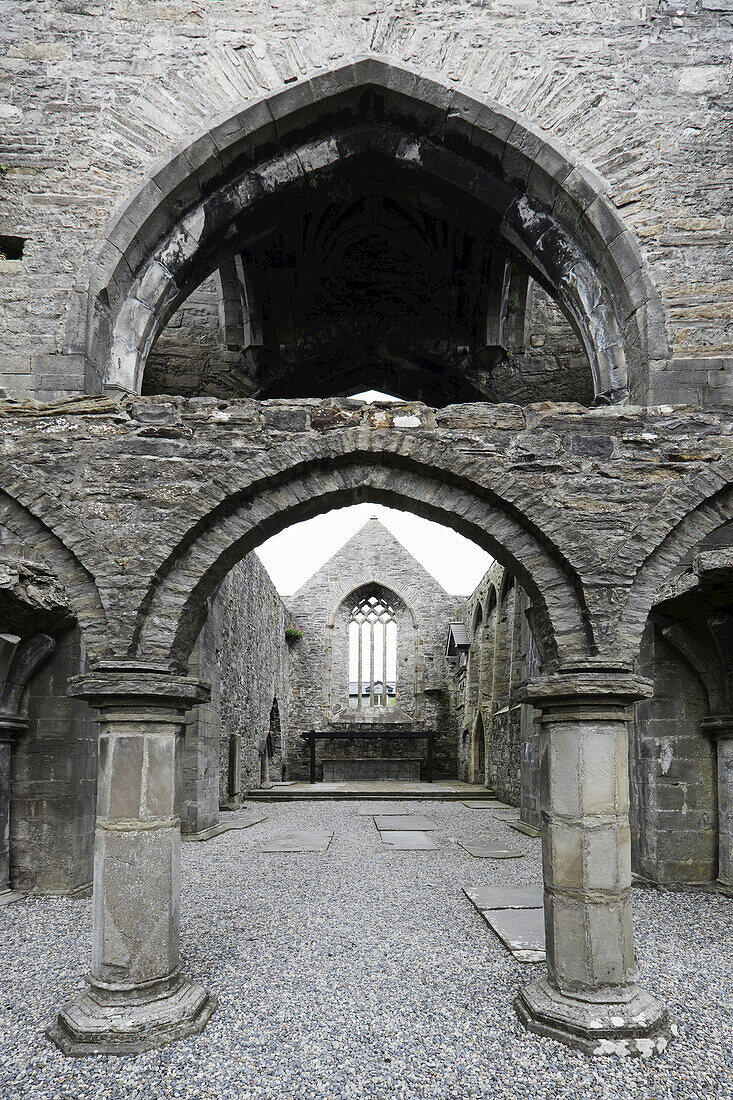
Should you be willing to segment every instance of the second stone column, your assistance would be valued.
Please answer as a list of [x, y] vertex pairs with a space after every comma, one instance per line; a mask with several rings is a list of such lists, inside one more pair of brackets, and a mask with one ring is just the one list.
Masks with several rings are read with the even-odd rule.
[[636, 984], [631, 901], [631, 868], [628, 766], [628, 728], [632, 702], [651, 693], [649, 683], [623, 669], [594, 667], [570, 669], [531, 683], [526, 696], [540, 711], [540, 769], [547, 977], [523, 989], [515, 1003], [519, 1017], [529, 1029], [595, 1054], [648, 1054], [666, 1047], [669, 1031], [666, 1009]]

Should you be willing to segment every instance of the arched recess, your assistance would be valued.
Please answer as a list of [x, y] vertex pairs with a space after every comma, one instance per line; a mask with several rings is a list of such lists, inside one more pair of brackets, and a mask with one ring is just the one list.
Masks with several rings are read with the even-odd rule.
[[445, 471], [387, 451], [372, 453], [360, 450], [312, 463], [286, 463], [280, 473], [230, 493], [207, 514], [200, 517], [158, 571], [141, 605], [128, 656], [173, 660], [183, 668], [206, 615], [206, 601], [233, 565], [268, 537], [296, 522], [347, 504], [371, 502], [407, 510], [448, 526], [469, 538], [511, 569], [535, 601], [546, 668], [560, 660], [594, 653], [592, 630], [583, 605], [582, 588], [575, 573], [549, 541], [505, 506], [501, 506], [465, 478], [450, 477]]
[[[106, 616], [94, 578], [89, 570], [82, 565], [78, 557], [47, 524], [7, 491], [0, 490], [0, 531], [4, 528], [13, 536], [14, 546], [8, 554], [0, 537], [0, 558], [5, 558], [10, 567], [28, 558], [41, 565], [59, 585], [68, 604], [68, 612], [78, 623], [88, 650], [95, 657], [105, 656], [110, 642], [106, 636]], [[65, 521], [71, 531], [74, 522], [68, 515]], [[12, 623], [6, 623], [6, 629], [12, 628]]]
[[581, 337], [591, 365], [597, 393], [619, 400], [628, 392], [639, 402], [647, 395], [649, 364], [667, 358], [662, 306], [635, 239], [607, 198], [608, 186], [600, 177], [511, 111], [381, 57], [367, 56], [294, 84], [220, 120], [161, 163], [112, 221], [79, 291], [86, 300], [86, 331], [69, 330], [69, 348], [87, 355], [101, 386], [112, 394], [140, 391], [145, 361], [158, 333], [192, 288], [255, 238], [283, 202], [293, 203], [328, 182], [342, 188], [368, 170], [388, 178], [390, 187], [411, 190], [419, 203], [432, 203], [439, 192], [449, 207], [478, 222], [480, 235], [492, 235], [556, 300]]
[[[646, 555], [630, 587], [625, 607], [621, 609], [618, 640], [623, 651], [633, 656], [637, 653], [650, 613], [655, 603], [662, 598], [669, 598], [672, 593], [669, 584], [687, 567], [691, 577], [695, 568], [693, 560], [695, 552], [704, 550], [707, 542], [714, 534], [733, 522], [733, 484], [726, 484], [710, 495], [704, 494], [709, 485], [707, 474], [701, 477], [697, 495], [704, 497], [693, 507], [689, 506], [696, 493], [696, 486], [687, 485], [678, 500], [672, 498], [667, 501], [667, 516], [679, 517], [677, 521]], [[733, 547], [733, 527], [730, 542]], [[650, 531], [644, 532], [648, 540]]]

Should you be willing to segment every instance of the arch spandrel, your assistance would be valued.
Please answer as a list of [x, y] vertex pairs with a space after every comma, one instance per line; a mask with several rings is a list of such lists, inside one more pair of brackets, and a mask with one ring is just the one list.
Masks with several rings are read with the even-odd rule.
[[484, 205], [537, 269], [538, 278], [549, 282], [582, 333], [598, 390], [622, 396], [630, 378], [636, 395], [644, 398], [646, 364], [666, 357], [661, 307], [635, 240], [609, 202], [603, 181], [507, 109], [476, 98], [417, 71], [375, 56], [367, 57], [293, 84], [218, 121], [158, 168], [109, 229], [89, 279], [88, 355], [112, 393], [138, 391], [149, 348], [186, 284], [185, 266], [196, 268], [199, 282], [234, 245], [226, 226], [264, 193], [275, 194], [298, 178], [312, 181], [343, 153], [332, 139], [337, 126], [367, 123], [378, 129], [384, 117], [407, 132], [395, 161], [427, 173], [426, 179], [449, 176], [464, 196]]

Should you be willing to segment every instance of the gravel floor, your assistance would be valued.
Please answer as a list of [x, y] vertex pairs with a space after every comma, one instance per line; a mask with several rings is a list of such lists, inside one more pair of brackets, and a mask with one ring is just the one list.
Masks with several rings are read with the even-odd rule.
[[[513, 962], [460, 890], [462, 885], [532, 884], [540, 879], [540, 843], [509, 830], [506, 815], [420, 801], [408, 807], [437, 821], [439, 852], [385, 852], [371, 818], [356, 815], [363, 803], [300, 803], [267, 807], [268, 821], [249, 830], [228, 832], [206, 843], [183, 846], [182, 954], [185, 971], [213, 990], [221, 1002], [204, 1035], [134, 1058], [64, 1059], [42, 1036], [55, 1008], [79, 986], [88, 965], [89, 901], [33, 898], [0, 910], [0, 962], [3, 976], [0, 1039], [0, 1099], [211, 1098], [433, 1098], [467, 1100], [472, 1097], [601, 1100], [733, 1097], [731, 936], [733, 904], [716, 895], [636, 891], [635, 908], [641, 981], [667, 1002], [681, 1034], [664, 1055], [647, 1060], [592, 1059], [522, 1031], [510, 1005], [518, 986], [542, 973], [542, 965]], [[280, 829], [334, 829], [334, 838], [326, 854], [257, 854], [262, 844]], [[479, 834], [528, 854], [514, 862], [473, 859], [455, 845], [453, 837]]]

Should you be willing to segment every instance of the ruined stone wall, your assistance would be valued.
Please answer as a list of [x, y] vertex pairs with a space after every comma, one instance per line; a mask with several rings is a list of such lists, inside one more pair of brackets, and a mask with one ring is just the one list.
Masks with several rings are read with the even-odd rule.
[[654, 697], [637, 704], [630, 745], [632, 852], [634, 869], [646, 878], [663, 883], [689, 883], [710, 881], [717, 875], [717, 798], [715, 745], [699, 726], [709, 712], [707, 694], [698, 676], [650, 623], [644, 635], [639, 664], [640, 671], [654, 682]]
[[46, 894], [70, 894], [91, 884], [95, 821], [97, 758], [97, 728], [92, 711], [84, 702], [67, 697], [67, 679], [83, 671], [85, 660], [79, 631], [75, 627], [57, 639], [56, 651], [27, 685], [20, 713], [29, 721], [28, 730], [17, 739], [11, 758], [11, 883], [16, 890]]
[[[460, 776], [468, 782], [478, 781], [475, 772], [477, 721], [480, 711], [485, 742], [483, 753], [485, 764], [483, 782], [494, 790], [499, 798], [521, 808], [524, 820], [533, 821], [538, 815], [538, 734], [532, 719], [532, 707], [516, 701], [517, 690], [526, 682], [530, 665], [534, 675], [538, 672], [536, 649], [525, 613], [529, 603], [528, 597], [499, 564], [494, 563], [464, 605], [461, 613], [471, 637], [467, 676], [456, 692], [460, 728], [464, 731], [460, 741]], [[471, 686], [472, 669], [480, 668], [475, 690]], [[477, 608], [481, 608], [481, 626], [476, 630]]]
[[582, 404], [591, 404], [594, 398], [593, 381], [585, 351], [571, 325], [547, 293], [534, 281], [530, 279], [526, 320], [522, 341], [509, 348], [508, 361], [500, 371], [495, 371], [493, 375], [501, 400], [531, 400], [576, 401]]
[[[413, 727], [441, 730], [434, 747], [435, 778], [455, 777], [457, 763], [454, 719], [450, 705], [448, 664], [444, 655], [448, 624], [460, 601], [448, 595], [379, 521], [371, 520], [286, 602], [293, 623], [304, 635], [293, 647], [293, 714], [290, 769], [293, 777], [307, 778], [308, 752], [297, 734], [311, 729], [322, 731], [356, 721], [357, 715], [341, 713], [348, 704], [348, 637], [345, 617], [338, 614], [343, 602], [354, 590], [375, 584], [395, 592], [406, 609], [398, 617], [397, 705], [395, 709]], [[425, 742], [391, 736], [387, 739], [317, 742], [317, 764], [320, 775], [323, 759], [365, 757], [425, 759]], [[391, 720], [395, 713], [388, 710], [384, 721]], [[364, 721], [370, 717], [366, 710], [359, 718]]]
[[218, 395], [233, 392], [231, 374], [240, 355], [227, 350], [219, 314], [220, 290], [218, 274], [214, 273], [197, 288], [170, 320], [151, 351], [145, 371], [143, 391], [148, 393], [201, 394], [214, 393]]
[[0, 234], [26, 239], [21, 258], [0, 259], [0, 352], [4, 389], [17, 396], [34, 392], [45, 397], [78, 392], [91, 384], [79, 354], [62, 355], [69, 315], [77, 335], [81, 327], [74, 285], [113, 211], [140, 185], [157, 160], [220, 114], [319, 68], [370, 50], [423, 66], [519, 112], [608, 178], [611, 199], [640, 240], [664, 300], [672, 358], [652, 398], [717, 403], [729, 394], [732, 294], [730, 275], [731, 215], [729, 177], [730, 124], [726, 103], [733, 21], [728, 0], [570, 5], [564, 0], [535, 0], [530, 4], [409, 2], [397, 8], [383, 0], [336, 5], [328, 0], [251, 4], [222, 0], [157, 4], [144, 0], [114, 0], [102, 7], [57, 0], [3, 4], [0, 28], [0, 72], [5, 92], [0, 117]]
[[[209, 604], [208, 614], [189, 663], [189, 672], [212, 684], [211, 701], [197, 708], [187, 722], [184, 757], [183, 826], [186, 832], [199, 832], [216, 824], [220, 804], [229, 803], [260, 783], [260, 743], [268, 736], [272, 706], [276, 699], [282, 731], [288, 731], [291, 721], [290, 652], [285, 636], [287, 617], [283, 602], [256, 553], [251, 553], [232, 569]], [[279, 779], [288, 761], [286, 736], [281, 746], [275, 744], [276, 754], [271, 763], [271, 778]]]

